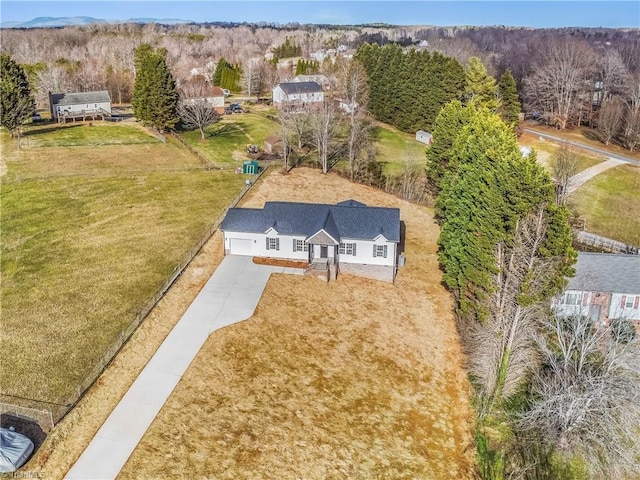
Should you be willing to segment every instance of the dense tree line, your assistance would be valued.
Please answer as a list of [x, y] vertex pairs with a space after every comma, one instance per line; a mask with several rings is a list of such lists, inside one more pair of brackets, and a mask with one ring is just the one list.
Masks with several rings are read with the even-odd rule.
[[[594, 126], [604, 143], [616, 142], [635, 150], [640, 141], [640, 33], [631, 29], [527, 29], [503, 27], [396, 27], [382, 24], [368, 26], [366, 32], [354, 27], [284, 25], [280, 26], [266, 24], [244, 25], [197, 24], [176, 26], [123, 24], [114, 26], [105, 24], [54, 29], [4, 30], [0, 50], [12, 56], [26, 71], [38, 106], [47, 107], [47, 91], [82, 91], [108, 89], [115, 102], [130, 102], [135, 74], [132, 51], [144, 42], [167, 50], [167, 63], [178, 83], [189, 78], [191, 70], [196, 67], [212, 76], [218, 59], [225, 58], [230, 65], [244, 65], [248, 60], [262, 60], [265, 54], [275, 52], [277, 56], [298, 55], [308, 59], [311, 52], [323, 48], [336, 48], [339, 44], [356, 49], [364, 40], [380, 45], [392, 45], [405, 51], [416, 46], [422, 51], [454, 58], [462, 65], [468, 65], [471, 57], [478, 57], [491, 77], [498, 79], [509, 69], [516, 84], [525, 114], [561, 128], [581, 125]], [[278, 81], [277, 72], [265, 71], [268, 80], [256, 78], [257, 69], [252, 69], [249, 84], [243, 77], [240, 87], [271, 86]], [[367, 72], [381, 87], [372, 84], [372, 99], [377, 97], [377, 89], [388, 98], [392, 95], [386, 82], [380, 83], [372, 75], [373, 66], [367, 66]], [[425, 114], [432, 120], [411, 119], [401, 128], [409, 130], [409, 124], [429, 126], [438, 111]], [[401, 115], [378, 104], [372, 111], [392, 120]], [[406, 109], [411, 100], [400, 98], [398, 109]], [[425, 89], [422, 81], [411, 87], [415, 90]], [[321, 68], [324, 72], [332, 68], [326, 60]], [[398, 77], [394, 82], [407, 82], [406, 78]], [[416, 93], [409, 90], [408, 96], [415, 99]]]
[[427, 151], [429, 176], [437, 188], [436, 213], [442, 229], [438, 241], [444, 282], [455, 296], [459, 330], [467, 358], [467, 368], [475, 390], [476, 434], [480, 472], [484, 479], [521, 478], [528, 479], [637, 478], [640, 452], [635, 438], [640, 427], [640, 407], [636, 404], [640, 393], [640, 372], [637, 367], [640, 344], [633, 334], [619, 326], [599, 328], [588, 317], [562, 318], [551, 311], [551, 299], [564, 289], [566, 276], [572, 276], [576, 254], [572, 247], [567, 213], [548, 174], [532, 155], [522, 157], [512, 129], [497, 114], [477, 104], [475, 96], [465, 105], [456, 100], [444, 107], [436, 120], [432, 148]]
[[355, 57], [363, 64], [370, 82], [369, 109], [376, 119], [391, 124], [404, 131], [413, 132], [421, 129], [430, 130], [437, 115], [443, 105], [462, 94], [465, 82], [464, 68], [455, 60], [437, 53], [432, 54], [428, 52], [413, 49], [405, 53], [398, 44], [381, 46], [366, 44], [359, 48]]
[[240, 83], [242, 76], [242, 71], [239, 65], [233, 65], [227, 62], [225, 58], [221, 58], [217, 63], [212, 81], [214, 85], [233, 91], [240, 91]]
[[272, 49], [273, 56], [279, 59], [283, 58], [298, 57], [302, 56], [302, 47], [296, 43], [295, 39], [287, 37], [284, 42], [280, 45]]

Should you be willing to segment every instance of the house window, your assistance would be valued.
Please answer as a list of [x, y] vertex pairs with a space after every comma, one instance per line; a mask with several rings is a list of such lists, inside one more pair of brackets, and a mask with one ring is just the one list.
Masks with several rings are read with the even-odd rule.
[[339, 246], [339, 254], [356, 256], [356, 243], [340, 243]]
[[293, 239], [293, 251], [296, 252], [308, 252], [308, 244], [305, 240], [297, 239]]
[[266, 249], [269, 250], [274, 250], [278, 251], [279, 249], [279, 238], [270, 237], [266, 237]]
[[621, 301], [621, 306], [622, 308], [631, 309], [637, 309], [639, 304], [640, 296], [624, 296], [623, 294]]
[[566, 293], [563, 300], [563, 304], [566, 305], [581, 305], [581, 294], [579, 293]]
[[373, 256], [376, 257], [380, 257], [387, 258], [387, 245], [374, 245], [373, 248]]

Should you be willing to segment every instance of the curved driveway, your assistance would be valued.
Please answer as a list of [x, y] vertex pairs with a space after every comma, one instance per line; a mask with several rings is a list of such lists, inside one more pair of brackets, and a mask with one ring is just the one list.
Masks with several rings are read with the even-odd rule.
[[251, 257], [235, 256], [226, 256], [203, 288], [97, 433], [65, 478], [71, 480], [115, 479], [157, 414], [208, 337], [215, 330], [244, 320], [252, 316], [266, 285], [271, 273], [303, 274], [301, 269], [274, 267], [254, 264]]

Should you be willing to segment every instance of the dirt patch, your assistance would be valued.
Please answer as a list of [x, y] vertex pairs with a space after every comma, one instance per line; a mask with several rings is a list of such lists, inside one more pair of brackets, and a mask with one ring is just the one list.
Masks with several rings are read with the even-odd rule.
[[436, 252], [438, 231], [431, 209], [407, 203], [372, 188], [354, 184], [334, 175], [323, 176], [317, 170], [295, 169], [287, 176], [275, 171], [264, 178], [243, 201], [244, 206], [261, 207], [268, 200], [334, 203], [351, 198], [373, 205], [399, 207], [406, 226], [406, 266], [400, 270], [394, 285], [347, 275], [328, 283], [302, 276], [272, 275], [252, 319], [212, 333], [117, 478], [165, 478], [179, 472], [184, 478], [394, 478], [465, 479], [474, 477], [473, 416], [469, 400], [471, 390], [462, 366], [462, 353], [454, 323], [451, 298], [442, 285]]
[[306, 268], [309, 266], [308, 262], [296, 261], [281, 259], [261, 257], [253, 257], [253, 263], [261, 265], [266, 265], [279, 267], [292, 268]]

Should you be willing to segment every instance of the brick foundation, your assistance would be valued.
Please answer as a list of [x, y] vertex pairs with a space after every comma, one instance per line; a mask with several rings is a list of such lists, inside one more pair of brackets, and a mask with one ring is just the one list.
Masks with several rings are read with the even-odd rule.
[[351, 274], [367, 278], [389, 282], [394, 282], [394, 277], [395, 269], [393, 266], [371, 265], [340, 263], [339, 266], [339, 272]]

